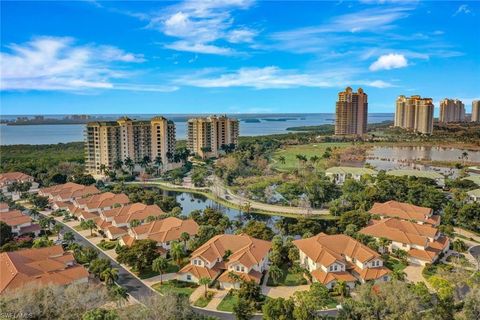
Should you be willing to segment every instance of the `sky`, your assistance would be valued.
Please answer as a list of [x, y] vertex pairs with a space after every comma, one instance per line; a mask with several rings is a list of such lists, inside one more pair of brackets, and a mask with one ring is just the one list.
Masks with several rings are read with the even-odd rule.
[[361, 86], [368, 95], [370, 112], [394, 112], [397, 95], [419, 95], [433, 98], [437, 109], [440, 98], [458, 98], [464, 101], [468, 114], [472, 101], [480, 96], [480, 1], [407, 1], [397, 0], [329, 1], [265, 1], [243, 0], [163, 1], [1, 1], [0, 114], [98, 114], [147, 113], [158, 114], [181, 113], [333, 113], [338, 93], [350, 85], [354, 90]]

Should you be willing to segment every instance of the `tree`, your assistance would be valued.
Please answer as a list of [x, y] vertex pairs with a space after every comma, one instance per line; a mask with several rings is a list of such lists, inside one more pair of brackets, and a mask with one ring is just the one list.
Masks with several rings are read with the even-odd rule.
[[117, 312], [114, 310], [108, 310], [101, 308], [96, 308], [91, 310], [90, 310], [83, 314], [82, 319], [83, 320], [115, 320], [120, 319]]
[[130, 223], [130, 227], [133, 228], [134, 228], [141, 225], [141, 222], [139, 220], [135, 219], [133, 219]]
[[286, 163], [286, 159], [285, 156], [280, 156], [279, 155], [278, 160], [281, 164], [285, 164]]
[[181, 267], [185, 253], [184, 246], [183, 248], [182, 244], [176, 241], [171, 242], [170, 253], [171, 256], [175, 261], [178, 266]]
[[266, 301], [262, 307], [263, 317], [264, 320], [295, 320], [293, 313], [295, 307], [294, 302], [291, 298], [287, 299], [281, 298], [271, 299], [266, 300]]
[[203, 285], [204, 287], [204, 296], [207, 297], [207, 293], [208, 285], [210, 284], [211, 280], [210, 278], [206, 277], [201, 277], [199, 280], [199, 285]]
[[107, 285], [112, 285], [117, 281], [119, 276], [119, 272], [118, 269], [114, 268], [107, 268], [100, 274], [100, 278], [104, 280]]
[[465, 317], [466, 320], [473, 320], [480, 319], [480, 290], [479, 288], [475, 288], [468, 293], [466, 297], [465, 297], [463, 310]]
[[53, 233], [57, 236], [57, 240], [61, 239], [60, 238], [60, 234], [63, 228], [62, 225], [58, 224], [55, 224], [52, 231], [53, 231]]
[[40, 196], [36, 195], [33, 195], [32, 198], [32, 204], [37, 208], [42, 210], [46, 208], [48, 206], [49, 202], [49, 198], [47, 197]]
[[73, 243], [75, 239], [73, 232], [69, 231], [68, 231], [63, 234], [63, 240], [69, 244]]
[[121, 170], [123, 166], [123, 161], [120, 159], [116, 159], [114, 162], [113, 166], [114, 170]]
[[133, 172], [135, 165], [132, 159], [128, 157], [124, 160], [125, 167], [126, 166], [130, 171], [131, 175], [133, 175]]
[[393, 279], [400, 281], [404, 281], [406, 277], [407, 274], [404, 271], [400, 269], [394, 269], [391, 274]]
[[118, 306], [122, 306], [124, 302], [127, 302], [129, 298], [128, 292], [125, 288], [118, 285], [113, 285], [108, 288], [108, 291], [111, 298], [116, 301], [116, 302]]
[[136, 240], [131, 247], [125, 248], [118, 254], [117, 258], [118, 262], [127, 264], [134, 268], [137, 272], [142, 272], [147, 269], [151, 268], [153, 262], [159, 255], [157, 249], [157, 245], [155, 241], [148, 239], [142, 240]]
[[102, 273], [106, 270], [111, 268], [111, 264], [109, 259], [97, 258], [96, 258], [90, 262], [89, 267], [89, 272], [93, 274], [98, 278], [102, 280], [104, 280], [102, 277]]
[[161, 157], [159, 156], [157, 156], [154, 160], [154, 164], [156, 168], [157, 172], [157, 177], [159, 174], [160, 169], [163, 165], [163, 162]]
[[11, 226], [2, 221], [0, 221], [0, 246], [2, 246], [7, 243], [13, 239], [13, 235]]
[[152, 266], [152, 270], [159, 273], [160, 275], [160, 283], [163, 283], [162, 277], [163, 275], [167, 270], [169, 264], [167, 259], [165, 257], [161, 257], [161, 256], [153, 260]]
[[340, 280], [340, 281], [337, 282], [334, 287], [334, 292], [341, 296], [342, 299], [348, 296], [349, 294], [349, 288], [345, 281]]
[[182, 232], [180, 236], [180, 241], [181, 239], [184, 243], [184, 247], [188, 246], [187, 245], [187, 242], [190, 238], [190, 234], [186, 232]]
[[248, 320], [252, 318], [254, 314], [255, 310], [255, 308], [254, 303], [244, 298], [239, 298], [237, 302], [233, 307], [233, 312], [237, 320]]
[[251, 236], [258, 239], [266, 240], [270, 240], [273, 238], [274, 234], [273, 230], [269, 227], [263, 222], [255, 220], [251, 220], [242, 228], [242, 232]]
[[275, 284], [277, 284], [280, 279], [283, 275], [283, 271], [276, 265], [271, 265], [269, 271], [269, 275], [272, 279]]
[[74, 251], [74, 256], [77, 261], [82, 264], [89, 264], [98, 257], [98, 251], [91, 247], [81, 247], [75, 250]]
[[50, 229], [51, 227], [55, 222], [54, 218], [52, 216], [48, 216], [48, 217], [41, 218], [39, 221], [39, 225], [40, 225], [42, 229]]
[[338, 227], [343, 230], [346, 230], [347, 226], [350, 225], [355, 225], [357, 229], [358, 230], [359, 230], [367, 225], [371, 218], [369, 213], [362, 210], [351, 210], [353, 211], [346, 212], [341, 215], [340, 218], [337, 223]]
[[93, 236], [93, 229], [97, 228], [96, 227], [96, 225], [94, 221], [92, 220], [86, 220], [84, 225], [86, 225], [84, 226], [90, 230], [90, 236]]
[[53, 240], [49, 240], [48, 237], [44, 236], [46, 237], [41, 237], [34, 240], [33, 243], [32, 248], [40, 248], [53, 246], [54, 244]]

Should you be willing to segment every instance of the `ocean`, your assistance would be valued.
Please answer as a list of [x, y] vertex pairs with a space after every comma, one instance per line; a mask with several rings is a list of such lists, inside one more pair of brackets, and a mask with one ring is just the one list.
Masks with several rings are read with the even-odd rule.
[[[2, 124], [0, 127], [0, 145], [29, 144], [37, 145], [46, 144], [51, 144], [83, 141], [85, 124], [25, 125], [19, 125], [9, 126]], [[288, 127], [306, 126], [310, 126], [326, 124], [334, 124], [335, 114], [323, 113], [312, 114], [312, 113], [287, 114], [236, 114], [228, 115], [240, 119], [240, 136], [254, 136], [285, 133]], [[163, 116], [174, 121], [176, 125], [176, 133], [177, 139], [186, 139], [186, 122], [188, 118], [201, 115], [187, 114], [189, 115], [172, 114]], [[368, 123], [379, 123], [385, 121], [392, 121], [395, 114], [387, 113], [373, 113], [368, 116]], [[149, 119], [155, 115], [136, 114], [127, 115], [133, 119]], [[2, 115], [0, 119], [5, 120], [16, 119], [17, 115]], [[107, 117], [113, 120], [123, 115], [102, 115], [102, 117]], [[61, 119], [65, 115], [49, 115], [45, 118], [54, 118]]]

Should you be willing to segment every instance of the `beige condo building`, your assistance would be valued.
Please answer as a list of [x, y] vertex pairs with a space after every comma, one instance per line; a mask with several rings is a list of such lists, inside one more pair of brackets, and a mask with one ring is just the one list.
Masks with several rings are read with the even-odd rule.
[[440, 114], [439, 121], [443, 123], [456, 122], [461, 122], [465, 121], [465, 107], [461, 100], [456, 99], [452, 99], [444, 98], [440, 103]]
[[147, 155], [152, 163], [153, 163], [158, 156], [162, 161], [163, 167], [166, 168], [171, 161], [170, 160], [175, 151], [175, 124], [171, 121], [163, 117], [155, 117], [148, 121], [133, 120], [127, 117], [123, 117], [115, 121], [90, 122], [86, 126], [85, 137], [86, 159], [85, 163], [87, 172], [94, 174], [102, 174], [102, 165], [111, 170], [117, 160], [124, 161], [129, 158], [136, 163], [140, 162]]
[[422, 98], [418, 95], [408, 97], [401, 95], [396, 99], [396, 108], [394, 126], [425, 134], [431, 134], [433, 131], [433, 115], [434, 109], [433, 100], [430, 98]]
[[472, 100], [472, 104], [471, 121], [474, 122], [480, 122], [480, 100], [474, 100], [473, 102]]
[[239, 128], [239, 122], [237, 119], [229, 118], [226, 116], [214, 116], [193, 118], [188, 120], [188, 136], [187, 147], [191, 152], [204, 158], [207, 157], [218, 157], [222, 149], [226, 146], [234, 148], [238, 144]]
[[364, 135], [367, 131], [368, 101], [368, 96], [360, 87], [355, 94], [352, 89], [353, 88], [347, 87], [345, 91], [338, 93], [338, 100], [336, 103], [336, 111], [335, 134], [338, 135]]

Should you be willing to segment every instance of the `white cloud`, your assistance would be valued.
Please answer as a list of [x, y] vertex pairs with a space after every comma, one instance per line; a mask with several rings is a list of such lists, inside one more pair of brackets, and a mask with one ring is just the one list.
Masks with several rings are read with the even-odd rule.
[[472, 14], [472, 11], [467, 4], [461, 4], [453, 15], [454, 16], [456, 16], [460, 14], [465, 14], [467, 15]]
[[236, 27], [232, 13], [234, 10], [247, 9], [253, 4], [253, 0], [213, 0], [205, 1], [188, 0], [169, 7], [161, 13], [154, 14], [149, 16], [147, 28], [158, 30], [166, 35], [178, 39], [171, 43], [164, 46], [172, 50], [221, 55], [230, 55], [235, 54], [235, 50], [224, 45], [220, 45], [216, 42], [223, 41], [231, 44], [248, 43], [252, 42], [257, 33], [255, 30], [245, 27]]
[[400, 54], [396, 54], [390, 53], [392, 54], [383, 55], [378, 58], [375, 62], [371, 64], [369, 69], [372, 71], [384, 70], [388, 70], [393, 69], [406, 67], [408, 64], [407, 60], [404, 55]]
[[343, 87], [347, 85], [359, 84], [374, 87], [379, 87], [383, 88], [393, 86], [382, 80], [369, 81], [361, 80], [348, 80], [354, 71], [350, 70], [332, 70], [327, 72], [309, 73], [302, 73], [295, 70], [289, 70], [281, 69], [275, 65], [261, 68], [241, 68], [235, 71], [225, 72], [215, 69], [209, 69], [203, 70], [196, 74], [184, 76], [174, 80], [174, 84], [206, 88], [248, 87], [258, 89], [281, 89], [301, 87]]
[[0, 52], [1, 70], [0, 90], [47, 90], [80, 91], [90, 89], [146, 90], [168, 91], [172, 89], [160, 86], [116, 84], [111, 80], [125, 78], [131, 74], [119, 65], [120, 64], [144, 62], [144, 56], [126, 52], [113, 46], [97, 45], [77, 45], [75, 39], [68, 37], [50, 37], [45, 36], [35, 38], [28, 42], [21, 44], [13, 44], [7, 45], [8, 52]]

